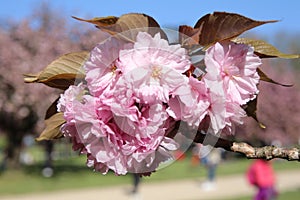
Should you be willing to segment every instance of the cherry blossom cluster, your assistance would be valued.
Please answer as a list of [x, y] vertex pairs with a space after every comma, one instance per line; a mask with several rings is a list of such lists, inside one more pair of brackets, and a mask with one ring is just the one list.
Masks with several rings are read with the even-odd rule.
[[194, 67], [186, 49], [178, 44], [171, 45], [157, 33], [154, 37], [145, 32], [139, 32], [134, 43], [111, 37], [98, 45], [90, 52], [90, 57], [83, 67], [86, 73], [85, 80], [75, 85], [70, 86], [60, 98], [58, 105], [58, 111], [63, 112], [66, 123], [60, 128], [65, 136], [71, 138], [73, 142], [73, 149], [87, 155], [87, 165], [105, 174], [111, 169], [117, 174], [125, 174], [129, 172], [146, 174], [154, 171], [161, 163], [172, 159], [172, 151], [178, 149], [178, 144], [171, 138], [166, 136], [173, 123], [180, 121], [195, 129], [205, 120], [209, 120], [209, 129], [205, 130], [217, 135], [221, 133], [233, 134], [234, 123], [242, 123], [242, 118], [247, 115], [241, 106], [245, 104], [256, 96], [258, 92], [257, 86], [259, 79], [256, 68], [262, 64], [260, 58], [254, 54], [254, 49], [247, 45], [230, 42], [217, 43], [206, 50], [204, 59], [205, 71], [202, 75], [197, 77], [193, 73]]

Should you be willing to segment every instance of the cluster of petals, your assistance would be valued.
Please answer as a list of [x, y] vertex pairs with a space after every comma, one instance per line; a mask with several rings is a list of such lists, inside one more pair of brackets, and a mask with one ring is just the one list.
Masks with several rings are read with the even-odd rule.
[[96, 46], [91, 52], [89, 60], [84, 64], [86, 75], [85, 82], [75, 86], [70, 86], [61, 97], [58, 104], [58, 111], [63, 112], [66, 122], [61, 129], [64, 134], [72, 139], [74, 150], [78, 150], [87, 155], [87, 165], [103, 173], [113, 170], [116, 174], [137, 173], [146, 174], [153, 171], [163, 162], [173, 158], [171, 151], [176, 150], [179, 146], [174, 140], [166, 135], [173, 121], [183, 121], [193, 128], [197, 128], [205, 117], [209, 116], [212, 130], [215, 134], [224, 129], [230, 132], [233, 122], [241, 123], [241, 117], [246, 115], [240, 106], [256, 96], [258, 91], [256, 85], [259, 79], [256, 70], [260, 63], [259, 58], [254, 55], [253, 49], [245, 45], [240, 45], [232, 43], [217, 44], [208, 49], [205, 56], [206, 73], [201, 80], [192, 76], [187, 77], [186, 73], [191, 67], [191, 62], [186, 50], [179, 45], [170, 45], [166, 40], [162, 39], [159, 33], [153, 36], [145, 32], [138, 32], [135, 43], [127, 43], [114, 37], [110, 38]]
[[240, 107], [257, 96], [258, 90], [257, 85], [259, 81], [259, 76], [256, 69], [261, 65], [261, 61], [259, 57], [254, 54], [254, 49], [248, 45], [242, 44], [238, 44], [231, 42], [224, 42], [222, 43], [217, 43], [208, 49], [205, 56], [206, 73], [203, 78], [203, 80], [209, 90], [209, 96], [211, 104], [209, 114], [211, 121], [211, 127], [214, 133], [217, 133], [224, 129], [231, 134], [232, 122], [238, 123], [242, 123], [242, 119], [246, 114], [244, 110]]

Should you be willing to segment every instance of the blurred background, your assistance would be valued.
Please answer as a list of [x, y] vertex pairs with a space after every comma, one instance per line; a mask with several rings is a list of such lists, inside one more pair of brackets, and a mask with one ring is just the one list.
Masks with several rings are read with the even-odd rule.
[[[71, 16], [86, 18], [100, 17], [113, 15], [117, 16], [132, 12], [148, 14], [156, 19], [162, 27], [174, 29], [183, 24], [193, 26], [201, 16], [214, 11], [222, 11], [238, 13], [256, 20], [281, 20], [279, 22], [258, 27], [244, 34], [248, 37], [266, 40], [285, 53], [300, 53], [300, 16], [298, 10], [300, 2], [272, 1], [223, 1], [211, 0], [160, 1], [156, 0], [148, 1], [135, 0], [121, 1], [114, 0], [102, 2], [98, 1], [68, 0], [61, 1], [57, 0], [46, 1], [32, 0], [22, 1], [12, 0], [8, 1], [0, 0], [1, 4], [0, 11], [0, 199], [26, 199], [28, 195], [41, 195], [36, 199], [47, 199], [41, 192], [65, 191], [69, 194], [78, 191], [96, 188], [94, 196], [107, 194], [112, 195], [109, 189], [117, 186], [118, 191], [125, 199], [132, 198], [129, 194], [134, 182], [131, 175], [119, 177], [109, 173], [105, 176], [94, 172], [85, 166], [85, 157], [72, 152], [70, 142], [66, 140], [36, 143], [34, 139], [44, 127], [43, 121], [46, 109], [57, 97], [60, 91], [52, 89], [40, 84], [23, 84], [23, 74], [27, 73], [38, 72], [58, 56], [66, 53], [92, 49], [102, 36], [101, 32], [90, 25], [76, 21]], [[300, 124], [300, 60], [265, 59], [262, 70], [275, 80], [285, 84], [293, 84], [293, 87], [285, 87], [268, 83], [259, 84], [260, 94], [257, 113], [259, 120], [268, 127], [262, 130], [253, 119], [246, 119], [244, 125], [236, 128], [236, 135], [229, 138], [238, 141], [245, 141], [257, 146], [269, 144], [288, 147], [299, 146], [300, 140], [299, 128]], [[155, 173], [150, 177], [143, 178], [138, 198], [148, 199], [158, 185], [166, 194], [165, 199], [236, 199], [249, 199], [256, 193], [247, 182], [245, 174], [252, 161], [240, 157], [236, 154], [221, 152], [221, 158], [216, 172], [217, 184], [213, 193], [201, 189], [201, 184], [205, 179], [207, 173], [205, 164], [201, 162], [193, 150], [194, 145], [172, 165]], [[300, 176], [299, 163], [275, 160], [272, 164], [278, 177], [277, 182], [279, 189], [279, 199], [299, 199], [300, 193], [300, 183], [295, 180]], [[234, 185], [228, 188], [229, 184], [245, 187], [245, 191], [241, 193]], [[217, 194], [225, 194], [224, 191], [233, 191], [225, 198]], [[290, 185], [285, 185], [284, 180], [290, 176], [294, 179], [288, 181]], [[50, 196], [48, 199], [67, 199], [60, 197]], [[187, 195], [183, 198], [177, 192]], [[94, 199], [92, 194], [88, 199]]]

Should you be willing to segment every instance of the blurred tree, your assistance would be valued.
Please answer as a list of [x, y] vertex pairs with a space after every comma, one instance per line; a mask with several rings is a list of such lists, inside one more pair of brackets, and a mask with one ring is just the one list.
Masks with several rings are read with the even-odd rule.
[[48, 4], [43, 3], [36, 8], [31, 16], [17, 23], [15, 22], [1, 23], [0, 32], [0, 46], [1, 44], [0, 54], [0, 132], [5, 133], [7, 140], [7, 146], [5, 150], [5, 164], [10, 165], [7, 167], [19, 167], [18, 160], [22, 143], [23, 136], [26, 134], [39, 134], [44, 125], [43, 121], [46, 109], [58, 96], [58, 92], [53, 89], [37, 84], [24, 84], [23, 79], [23, 74], [35, 71], [39, 71], [57, 57], [66, 53], [92, 49], [95, 44], [99, 42], [104, 38], [105, 34], [96, 30], [92, 31], [83, 24], [80, 24], [80, 28], [72, 26], [65, 21], [61, 14], [51, 8]]
[[272, 79], [284, 84], [293, 84], [293, 87], [285, 87], [278, 85], [262, 82], [259, 87], [260, 91], [258, 99], [258, 109], [257, 114], [260, 121], [267, 126], [265, 129], [260, 128], [258, 124], [252, 119], [247, 119], [244, 125], [238, 127], [236, 131], [237, 133], [236, 137], [245, 140], [245, 138], [251, 143], [265, 143], [270, 144], [274, 143], [278, 145], [297, 145], [300, 138], [299, 129], [300, 131], [300, 106], [298, 102], [300, 102], [299, 73], [288, 61], [279, 61], [279, 58], [274, 60], [266, 60], [262, 68]]

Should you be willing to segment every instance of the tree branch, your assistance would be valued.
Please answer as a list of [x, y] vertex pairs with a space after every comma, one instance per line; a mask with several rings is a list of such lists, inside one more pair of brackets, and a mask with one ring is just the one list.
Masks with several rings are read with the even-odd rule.
[[279, 158], [284, 159], [291, 161], [300, 161], [300, 149], [296, 148], [283, 148], [274, 146], [254, 147], [248, 144], [243, 142], [239, 143], [234, 142], [232, 146], [231, 145], [231, 150], [234, 152], [238, 152], [244, 154], [247, 158], [251, 159], [255, 159], [260, 158], [270, 160], [275, 158]]
[[246, 143], [242, 142], [235, 142], [231, 141], [209, 134], [204, 134], [199, 131], [198, 130], [196, 137], [194, 138], [194, 142], [212, 146], [218, 148], [222, 148], [228, 151], [241, 153], [249, 159], [265, 159], [270, 160], [275, 158], [279, 158], [291, 161], [300, 161], [300, 149], [298, 148], [283, 148], [274, 146], [254, 147]]

